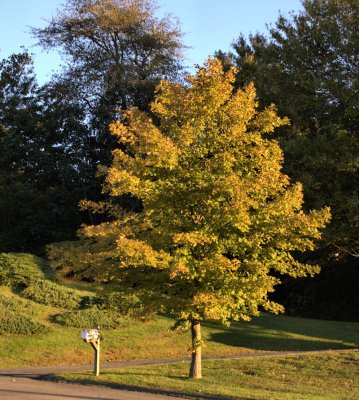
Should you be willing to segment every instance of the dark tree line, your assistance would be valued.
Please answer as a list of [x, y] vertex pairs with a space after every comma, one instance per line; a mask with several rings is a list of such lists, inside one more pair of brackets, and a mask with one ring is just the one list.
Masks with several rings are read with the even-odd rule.
[[0, 235], [0, 242], [2, 251], [36, 251], [42, 245], [50, 241], [74, 237], [73, 233], [82, 221], [76, 204], [88, 191], [87, 183], [92, 173], [85, 158], [87, 136], [87, 132], [83, 122], [83, 110], [75, 103], [68, 101], [65, 95], [52, 84], [38, 88], [32, 68], [32, 59], [27, 53], [14, 55], [0, 63], [0, 218], [1, 222]]
[[[156, 19], [153, 0], [68, 0], [64, 8], [42, 29], [32, 29], [44, 49], [59, 49], [64, 59], [64, 68], [45, 85], [38, 87], [32, 67], [31, 56], [26, 53], [14, 55], [0, 63], [0, 251], [40, 251], [50, 242], [73, 239], [81, 223], [96, 223], [96, 217], [78, 209], [80, 199], [101, 200], [101, 177], [97, 176], [98, 165], [110, 165], [114, 141], [108, 130], [109, 123], [118, 115], [119, 109], [134, 105], [145, 111], [153, 96], [155, 87], [160, 79], [180, 80], [182, 71], [182, 51], [181, 32], [173, 19]], [[304, 184], [306, 210], [331, 206], [332, 219], [317, 250], [303, 261], [320, 263], [322, 271], [318, 278], [293, 282], [289, 278], [276, 293], [284, 299], [288, 309], [306, 315], [330, 318], [359, 318], [358, 287], [359, 226], [358, 173], [359, 146], [358, 135], [359, 48], [358, 17], [359, 6], [357, 0], [303, 0], [303, 11], [286, 18], [281, 15], [267, 35], [257, 34], [247, 38], [240, 36], [234, 43], [231, 52], [218, 51], [216, 55], [228, 66], [234, 65], [238, 67], [237, 88], [253, 80], [261, 107], [277, 104], [279, 114], [290, 118], [291, 126], [282, 128], [277, 138], [285, 152], [285, 171], [292, 179]], [[126, 205], [135, 206], [132, 199], [126, 199]]]
[[249, 81], [254, 81], [259, 100], [263, 106], [275, 102], [280, 113], [290, 118], [291, 126], [284, 128], [278, 138], [285, 153], [285, 171], [292, 179], [303, 183], [305, 192], [305, 208], [314, 209], [327, 205], [331, 207], [332, 220], [325, 232], [324, 239], [318, 245], [318, 250], [310, 257], [321, 264], [322, 272], [316, 279], [299, 282], [288, 280], [281, 290], [287, 301], [287, 307], [307, 315], [331, 318], [358, 318], [359, 302], [357, 294], [359, 290], [359, 270], [358, 266], [359, 248], [359, 139], [358, 126], [359, 118], [358, 105], [359, 83], [359, 33], [357, 27], [359, 19], [359, 3], [354, 0], [303, 0], [304, 11], [288, 19], [281, 16], [269, 32], [269, 37], [258, 34], [245, 39], [242, 35], [233, 44], [233, 51], [229, 53], [217, 52], [227, 64], [235, 64], [239, 70], [237, 83], [239, 87]]
[[144, 110], [153, 97], [154, 89], [161, 78], [173, 80], [179, 77], [182, 50], [181, 33], [175, 22], [170, 19], [159, 19], [154, 16], [155, 8], [152, 0], [69, 0], [44, 29], [33, 29], [33, 33], [45, 49], [59, 49], [65, 63], [62, 71], [53, 77], [49, 83], [41, 87], [37, 85], [30, 54], [25, 53], [12, 56], [0, 63], [0, 207], [0, 250], [5, 251], [40, 251], [45, 244], [55, 241], [74, 239], [76, 230], [94, 216], [79, 212], [78, 202], [86, 197], [96, 201], [101, 198], [101, 179], [97, 175], [98, 165], [109, 165], [114, 142], [108, 130], [108, 126], [118, 113], [118, 109], [134, 105]]

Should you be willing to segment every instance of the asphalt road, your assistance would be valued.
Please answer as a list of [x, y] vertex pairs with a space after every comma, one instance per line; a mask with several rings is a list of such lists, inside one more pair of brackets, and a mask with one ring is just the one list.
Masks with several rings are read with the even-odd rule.
[[95, 400], [99, 399], [108, 400], [171, 400], [175, 399], [171, 396], [115, 389], [99, 387], [70, 384], [36, 380], [36, 379], [22, 377], [16, 378], [9, 376], [0, 376], [0, 400], [82, 400]]

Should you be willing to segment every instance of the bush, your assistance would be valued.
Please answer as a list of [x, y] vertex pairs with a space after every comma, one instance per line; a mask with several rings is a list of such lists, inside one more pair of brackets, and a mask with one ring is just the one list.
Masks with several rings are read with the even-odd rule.
[[127, 325], [129, 320], [118, 313], [112, 311], [102, 310], [96, 307], [83, 310], [76, 310], [56, 315], [54, 319], [58, 324], [65, 326], [75, 327], [82, 328], [96, 328], [98, 325], [102, 328], [112, 329]]
[[47, 277], [54, 279], [54, 273], [50, 268], [45, 260], [31, 254], [19, 253], [0, 253], [0, 285], [18, 287], [25, 287], [31, 282], [40, 279], [44, 279]]
[[49, 328], [31, 318], [31, 316], [37, 315], [40, 311], [36, 304], [31, 304], [31, 302], [22, 301], [17, 299], [0, 295], [0, 334], [25, 334], [30, 335], [48, 332]]
[[112, 311], [125, 316], [137, 317], [142, 316], [143, 312], [143, 307], [141, 302], [138, 296], [131, 293], [121, 292], [114, 292], [116, 291], [96, 296], [86, 296], [82, 297], [79, 308], [81, 309], [96, 308], [103, 310]]
[[56, 307], [71, 309], [77, 308], [79, 305], [82, 297], [78, 295], [75, 290], [66, 288], [54, 282], [46, 280], [39, 280], [28, 285], [28, 287], [21, 292], [21, 296], [25, 298], [29, 299], [41, 304], [50, 305]]
[[34, 302], [22, 299], [18, 297], [10, 297], [4, 296], [0, 294], [0, 309], [6, 310], [10, 310], [15, 312], [24, 314], [31, 317], [37, 316], [41, 314], [43, 310], [42, 306]]
[[141, 303], [139, 299], [136, 295], [127, 293], [119, 292], [110, 292], [99, 297], [100, 301], [100, 308], [115, 311], [123, 315], [131, 315], [140, 314], [142, 310]]
[[49, 328], [42, 324], [38, 322], [23, 314], [12, 311], [6, 310], [0, 310], [0, 334], [23, 334], [30, 335], [49, 332]]

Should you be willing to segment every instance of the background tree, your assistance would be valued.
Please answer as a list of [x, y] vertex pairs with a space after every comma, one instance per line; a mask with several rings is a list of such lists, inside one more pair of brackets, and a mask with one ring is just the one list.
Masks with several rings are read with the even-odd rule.
[[[358, 134], [358, 105], [359, 77], [358, 48], [359, 41], [357, 25], [359, 9], [358, 2], [353, 0], [304, 0], [303, 4], [304, 10], [288, 19], [281, 16], [271, 29], [269, 38], [259, 34], [250, 37], [248, 41], [242, 36], [233, 44], [234, 54], [219, 54], [229, 65], [233, 62], [239, 69], [236, 83], [239, 87], [252, 79], [256, 86], [260, 103], [264, 106], [276, 102], [280, 115], [288, 115], [292, 126], [281, 128], [279, 137], [285, 153], [285, 172], [293, 179], [303, 182], [306, 208], [310, 209], [330, 205], [332, 212], [332, 221], [325, 231], [325, 237], [314, 257], [322, 266], [322, 272], [315, 281], [304, 281], [297, 289], [297, 296], [292, 297], [291, 306], [311, 316], [335, 318], [357, 318], [359, 305], [357, 295], [359, 282], [357, 264], [359, 239], [358, 162], [359, 147]], [[290, 282], [287, 291], [293, 293], [297, 283]]]
[[78, 202], [83, 198], [90, 195], [88, 185], [89, 168], [86, 162], [84, 127], [80, 122], [83, 117], [83, 111], [74, 104], [65, 101], [60, 90], [49, 86], [38, 88], [32, 68], [32, 61], [30, 55], [26, 53], [14, 55], [0, 62], [0, 216], [2, 222], [0, 228], [0, 247], [2, 251], [39, 251], [44, 244], [53, 241], [71, 239], [81, 222], [85, 222], [78, 209]]
[[62, 82], [72, 89], [73, 96], [87, 106], [90, 128], [98, 150], [94, 162], [109, 165], [114, 142], [108, 132], [108, 125], [115, 117], [117, 108], [125, 109], [129, 106], [135, 106], [145, 110], [153, 97], [154, 88], [162, 78], [173, 79], [179, 76], [182, 48], [181, 34], [177, 23], [170, 17], [159, 19], [155, 17], [155, 4], [153, 0], [68, 0], [63, 9], [58, 11], [57, 15], [49, 21], [49, 25], [42, 29], [33, 29], [33, 33], [45, 49], [60, 49], [67, 65], [61, 75]]
[[[132, 1], [106, 0], [69, 0], [64, 8], [49, 22], [49, 26], [43, 29], [34, 29], [34, 33], [45, 48], [61, 48], [66, 67], [48, 83], [39, 88], [32, 67], [31, 57], [26, 53], [12, 56], [0, 63], [0, 215], [3, 222], [0, 228], [0, 248], [4, 251], [40, 251], [45, 244], [54, 241], [72, 239], [81, 223], [97, 222], [94, 216], [79, 211], [78, 202], [84, 198], [101, 199], [100, 179], [96, 176], [99, 164], [109, 165], [115, 142], [108, 132], [109, 122], [113, 120], [118, 106], [127, 107], [130, 103], [145, 109], [152, 96], [155, 85], [163, 77], [174, 78], [179, 69], [181, 47], [181, 34], [171, 19], [158, 20], [154, 15], [155, 8], [151, 0]], [[132, 199], [123, 199], [121, 203], [127, 203], [133, 208]]]
[[[50, 253], [55, 266], [65, 266], [79, 275], [118, 283], [119, 288], [131, 287], [135, 291], [144, 295], [144, 301], [149, 308], [174, 313], [178, 323], [191, 327], [193, 352], [190, 377], [201, 378], [201, 347], [200, 324], [202, 320], [216, 320], [225, 324], [233, 320], [249, 320], [251, 315], [257, 315], [259, 307], [276, 313], [282, 310], [281, 306], [268, 300], [268, 292], [272, 292], [279, 279], [273, 278], [272, 271], [297, 277], [313, 274], [318, 271], [316, 266], [298, 262], [293, 257], [293, 251], [303, 252], [314, 247], [313, 240], [320, 237], [319, 231], [329, 219], [329, 211], [325, 209], [305, 214], [302, 210], [302, 193], [300, 184], [290, 185], [288, 177], [281, 172], [282, 153], [276, 141], [263, 138], [288, 121], [277, 116], [273, 104], [259, 113], [253, 84], [233, 93], [234, 70], [224, 73], [219, 60], [210, 60], [203, 68], [199, 68], [196, 76], [189, 77], [185, 86], [162, 81], [151, 109], [160, 122], [159, 128], [145, 113], [134, 108], [124, 113], [122, 120], [112, 124], [111, 130], [121, 144], [130, 151], [115, 150], [113, 163], [107, 172], [104, 190], [110, 194], [111, 201], [100, 204], [86, 203], [91, 210], [109, 212], [113, 222], [84, 227], [80, 234], [81, 241], [66, 248], [52, 248]], [[136, 213], [119, 208], [115, 199], [124, 194], [130, 194], [141, 201], [141, 211]]]

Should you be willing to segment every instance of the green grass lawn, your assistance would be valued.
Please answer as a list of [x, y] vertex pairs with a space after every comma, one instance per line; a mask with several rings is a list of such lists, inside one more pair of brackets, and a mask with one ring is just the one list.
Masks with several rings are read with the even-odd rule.
[[[90, 373], [67, 374], [65, 379], [89, 381], [99, 384], [110, 384], [134, 388], [138, 387], [199, 395], [203, 394], [246, 399], [359, 399], [358, 379], [359, 347], [359, 323], [327, 321], [263, 314], [249, 322], [234, 323], [230, 328], [211, 323], [203, 323], [202, 335], [205, 342], [203, 356], [219, 356], [268, 351], [297, 350], [338, 350], [334, 352], [309, 355], [285, 357], [281, 356], [231, 360], [205, 360], [203, 368], [204, 377], [200, 382], [187, 379], [189, 364], [182, 363], [116, 370], [104, 370], [99, 378], [93, 379]], [[36, 303], [19, 295], [22, 291], [0, 286], [4, 307], [15, 307], [21, 313], [30, 316], [32, 321], [45, 325], [48, 329], [32, 335], [3, 333], [0, 337], [0, 368], [9, 368], [19, 366], [33, 366], [85, 364], [94, 362], [92, 348], [80, 339], [81, 329], [63, 326], [54, 322], [54, 316], [67, 310], [62, 308]], [[189, 357], [190, 336], [188, 332], [169, 330], [175, 321], [170, 317], [161, 315], [147, 321], [124, 319], [121, 328], [103, 330], [104, 340], [102, 344], [101, 362], [110, 361]], [[61, 279], [58, 284], [75, 290], [77, 295], [90, 297], [104, 289], [90, 284]]]
[[[54, 317], [58, 314], [64, 315], [70, 309], [68, 297], [60, 303], [63, 290], [73, 289], [69, 300], [90, 298], [97, 294], [108, 293], [110, 286], [75, 281], [58, 276], [45, 261], [28, 254], [11, 254], [3, 256], [6, 262], [2, 270], [2, 281], [6, 286], [0, 286], [0, 298], [3, 312], [0, 321], [0, 325], [3, 329], [0, 338], [0, 368], [21, 366], [83, 364], [92, 362], [93, 355], [91, 347], [80, 339], [81, 328], [66, 327], [55, 322]], [[205, 342], [203, 354], [209, 356], [231, 355], [259, 351], [338, 349], [356, 348], [359, 344], [359, 323], [351, 323], [306, 319], [264, 314], [250, 322], [235, 323], [228, 328], [212, 323], [203, 324], [202, 336]], [[184, 357], [189, 356], [190, 336], [188, 332], [169, 330], [175, 321], [170, 316], [157, 316], [153, 320], [147, 321], [124, 319], [118, 322], [120, 328], [103, 330], [104, 340], [102, 347], [102, 362], [108, 361]], [[36, 297], [24, 298], [22, 290], [24, 283], [31, 284], [34, 275], [37, 279], [50, 279], [59, 283], [35, 291]], [[28, 324], [29, 318], [37, 327], [41, 325], [41, 329], [34, 328], [30, 335], [8, 333], [19, 331], [16, 324]], [[44, 290], [56, 295], [55, 301], [50, 302]], [[81, 310], [76, 315], [84, 315]], [[95, 326], [83, 326], [83, 328], [90, 328]], [[6, 314], [12, 319], [6, 319]]]
[[100, 385], [107, 385], [135, 390], [157, 389], [166, 392], [175, 392], [189, 394], [199, 399], [201, 395], [209, 395], [222, 396], [227, 398], [252, 399], [295, 399], [306, 400], [333, 399], [342, 400], [359, 398], [359, 350], [345, 350], [297, 356], [270, 356], [266, 357], [231, 360], [204, 360], [203, 365], [203, 380], [192, 380], [187, 378], [188, 370], [188, 363], [182, 363], [101, 371], [101, 376], [94, 378], [90, 372], [80, 373], [62, 374], [58, 377], [71, 381], [80, 381]]
[[[359, 345], [359, 323], [338, 322], [306, 319], [264, 314], [250, 322], [235, 323], [229, 328], [210, 323], [203, 325], [203, 337], [205, 341], [203, 355], [230, 355], [258, 351], [337, 349], [353, 348]], [[18, 366], [58, 365], [92, 363], [93, 355], [91, 347], [80, 339], [80, 329], [61, 326], [52, 322], [52, 316], [62, 310], [48, 306], [36, 304], [36, 314], [33, 318], [50, 327], [51, 332], [29, 336], [23, 335], [0, 335], [0, 368], [6, 368]], [[104, 330], [103, 334], [105, 338], [102, 347], [102, 362], [120, 360], [149, 359], [157, 358], [184, 357], [189, 355], [190, 339], [190, 333], [179, 331], [174, 332], [169, 329], [174, 321], [170, 317], [160, 316], [151, 321], [130, 321], [124, 326], [115, 330]], [[19, 298], [8, 288], [0, 287], [0, 293], [10, 297]], [[82, 286], [82, 290], [90, 290]]]

